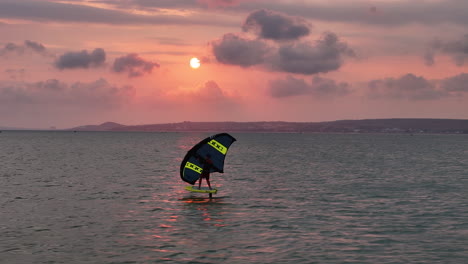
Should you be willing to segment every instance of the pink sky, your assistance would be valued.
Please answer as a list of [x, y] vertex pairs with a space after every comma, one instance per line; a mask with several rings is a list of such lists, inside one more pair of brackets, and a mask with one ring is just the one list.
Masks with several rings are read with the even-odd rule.
[[[111, 121], [129, 125], [189, 121], [327, 121], [345, 119], [387, 118], [468, 118], [468, 1], [464, 0], [336, 0], [273, 1], [265, 0], [111, 0], [0, 0], [0, 127], [50, 128], [65, 128]], [[197, 69], [190, 68], [189, 59], [199, 57], [203, 64]]]

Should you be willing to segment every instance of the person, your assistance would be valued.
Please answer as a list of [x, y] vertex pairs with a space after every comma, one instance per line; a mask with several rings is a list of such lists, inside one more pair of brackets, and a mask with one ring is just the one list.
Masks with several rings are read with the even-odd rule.
[[209, 154], [207, 154], [207, 155], [203, 162], [203, 170], [200, 176], [199, 181], [199, 185], [198, 189], [202, 188], [201, 187], [202, 179], [205, 178], [207, 182], [208, 186], [210, 190], [212, 189], [211, 187], [209, 177], [210, 179], [210, 170], [212, 169], [213, 165], [213, 163], [211, 159], [211, 155]]

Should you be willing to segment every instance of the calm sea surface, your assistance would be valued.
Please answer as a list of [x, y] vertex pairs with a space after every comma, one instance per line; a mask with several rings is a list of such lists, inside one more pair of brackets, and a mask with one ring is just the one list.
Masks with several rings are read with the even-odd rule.
[[212, 174], [212, 183], [220, 190], [211, 201], [206, 194], [193, 194], [183, 190], [186, 185], [179, 177], [179, 166], [187, 150], [209, 134], [199, 133], [17, 132], [5, 131], [0, 134], [0, 263], [289, 263], [468, 263], [468, 135], [372, 135], [344, 134], [231, 134], [238, 139], [228, 152], [224, 174]]

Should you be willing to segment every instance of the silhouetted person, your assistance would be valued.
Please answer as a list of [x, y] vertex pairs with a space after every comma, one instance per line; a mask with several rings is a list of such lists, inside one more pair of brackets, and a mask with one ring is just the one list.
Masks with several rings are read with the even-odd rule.
[[203, 161], [203, 170], [199, 179], [199, 190], [201, 187], [202, 179], [205, 178], [207, 182], [208, 186], [210, 190], [212, 189], [210, 183], [209, 176], [210, 178], [210, 171], [213, 166], [213, 163], [211, 159], [211, 155], [209, 154], [207, 154], [205, 159]]

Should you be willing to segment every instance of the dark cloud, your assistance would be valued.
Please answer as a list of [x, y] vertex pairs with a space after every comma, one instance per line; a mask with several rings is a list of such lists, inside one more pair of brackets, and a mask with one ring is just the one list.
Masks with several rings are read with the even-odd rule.
[[346, 82], [342, 82], [338, 83], [335, 81], [331, 79], [323, 78], [318, 76], [314, 76], [312, 81], [313, 95], [315, 95], [322, 98], [326, 98], [339, 96], [343, 96], [351, 93], [350, 85]]
[[6, 55], [14, 53], [18, 55], [21, 55], [28, 51], [37, 53], [43, 55], [48, 55], [47, 51], [44, 45], [40, 43], [28, 40], [25, 40], [23, 44], [8, 43], [4, 45], [4, 47], [0, 49], [0, 56], [2, 55]]
[[427, 51], [424, 56], [424, 61], [427, 66], [431, 66], [435, 64], [434, 52], [431, 51]]
[[242, 28], [245, 32], [252, 31], [262, 38], [274, 40], [296, 40], [302, 37], [309, 35], [310, 31], [309, 27], [304, 19], [297, 17], [288, 16], [284, 14], [262, 9], [252, 12], [247, 18]]
[[55, 79], [48, 80], [34, 83], [16, 82], [0, 82], [0, 102], [4, 105], [10, 106], [15, 108], [26, 105], [46, 105], [51, 108], [57, 107], [70, 106], [99, 108], [99, 109], [118, 106], [134, 97], [135, 91], [133, 87], [127, 86], [118, 87], [110, 84], [104, 79], [100, 79], [94, 82], [87, 83], [77, 82], [70, 85]]
[[69, 52], [64, 54], [59, 57], [55, 63], [56, 67], [61, 70], [66, 69], [85, 68], [102, 66], [104, 64], [106, 57], [105, 51], [100, 48], [96, 48], [93, 52], [89, 53], [85, 50], [78, 52]]
[[[468, 58], [468, 33], [461, 38], [462, 39], [451, 41], [446, 41], [438, 39], [434, 40], [431, 46], [431, 50], [427, 53], [431, 53], [434, 58], [434, 54], [438, 52], [451, 56], [455, 64], [459, 66], [463, 66]], [[427, 65], [432, 65], [431, 63]]]
[[[296, 28], [302, 28], [306, 25], [301, 24], [302, 20], [292, 18], [279, 13], [274, 13], [269, 11], [261, 10], [251, 14], [244, 25], [244, 30], [256, 29], [261, 38], [254, 40], [247, 39], [231, 33], [224, 35], [222, 39], [211, 42], [213, 52], [218, 62], [225, 64], [236, 65], [243, 67], [247, 67], [255, 65], [261, 65], [269, 70], [299, 74], [304, 74], [308, 75], [333, 71], [339, 69], [343, 63], [345, 56], [355, 57], [354, 51], [344, 42], [340, 41], [336, 34], [329, 32], [324, 33], [321, 38], [314, 43], [308, 42], [297, 42], [298, 38], [309, 33], [300, 29], [296, 31]], [[264, 39], [286, 40], [293, 41], [286, 44], [281, 42], [277, 43], [270, 43]]]
[[218, 62], [225, 64], [237, 65], [243, 67], [247, 67], [260, 64], [264, 62], [270, 50], [268, 46], [265, 42], [258, 40], [251, 40], [243, 38], [231, 33], [224, 35], [222, 39], [215, 41], [211, 43], [214, 54]]
[[309, 75], [313, 74], [330, 72], [340, 68], [343, 63], [344, 56], [355, 57], [355, 53], [345, 42], [341, 42], [334, 33], [327, 32], [318, 40], [314, 43], [306, 42], [292, 43], [280, 45], [276, 47], [269, 46], [267, 42], [260, 39], [254, 40], [247, 39], [231, 33], [224, 35], [222, 39], [211, 42], [213, 52], [218, 62], [225, 64], [236, 65], [243, 67], [247, 67], [255, 65], [261, 65], [266, 68], [275, 71]]
[[468, 93], [468, 75], [467, 73], [463, 73], [449, 78], [444, 79], [440, 82], [440, 86], [442, 90], [450, 92], [463, 93]]
[[431, 82], [423, 77], [419, 77], [412, 74], [407, 74], [399, 78], [390, 78], [370, 81], [368, 84], [369, 91], [371, 98], [399, 99], [418, 100], [433, 100], [448, 96], [447, 91], [442, 90], [437, 87], [435, 82]]
[[35, 42], [27, 40], [25, 40], [25, 46], [28, 48], [33, 50], [38, 53], [44, 53], [46, 52], [46, 48], [42, 44]]
[[117, 73], [127, 73], [129, 77], [138, 77], [151, 73], [154, 67], [159, 68], [159, 64], [153, 62], [147, 61], [140, 57], [136, 54], [128, 54], [128, 55], [115, 59], [112, 70]]
[[284, 45], [280, 47], [277, 56], [274, 57], [271, 65], [274, 70], [292, 73], [303, 74], [308, 74], [325, 73], [339, 69], [343, 63], [343, 56], [349, 56], [354, 57], [355, 55], [353, 50], [348, 47], [346, 43], [340, 42], [337, 36], [332, 33], [325, 33], [321, 39], [320, 39], [314, 44], [306, 42]]
[[196, 2], [192, 1], [185, 5], [181, 0], [165, 1], [146, 1], [142, 0], [108, 1], [96, 1], [110, 4], [120, 8], [125, 8], [125, 10], [117, 10], [113, 8], [108, 9], [84, 5], [80, 5], [79, 2], [71, 3], [65, 3], [44, 1], [24, 0], [19, 1], [15, 0], [2, 0], [0, 3], [0, 18], [11, 19], [20, 19], [43, 22], [46, 21], [67, 22], [82, 23], [99, 23], [115, 25], [138, 24], [167, 25], [166, 24], [188, 25], [235, 26], [233, 22], [224, 20], [218, 16], [204, 16], [199, 14], [181, 15], [169, 15], [163, 11], [159, 14], [147, 15], [143, 15], [126, 12], [134, 6], [138, 6], [145, 11], [151, 11], [152, 6], [155, 12], [163, 8], [176, 8], [184, 5], [188, 7], [193, 6], [201, 6]]
[[351, 92], [349, 84], [344, 82], [338, 83], [333, 80], [315, 76], [311, 82], [307, 82], [303, 79], [299, 79], [291, 76], [289, 76], [285, 79], [280, 79], [270, 82], [269, 92], [272, 97], [279, 98], [304, 95], [309, 95], [313, 96], [317, 98], [330, 98], [347, 95]]
[[4, 45], [4, 46], [0, 51], [0, 55], [4, 55], [6, 54], [13, 53], [22, 54], [24, 50], [24, 47], [21, 46], [14, 43], [8, 43]]

